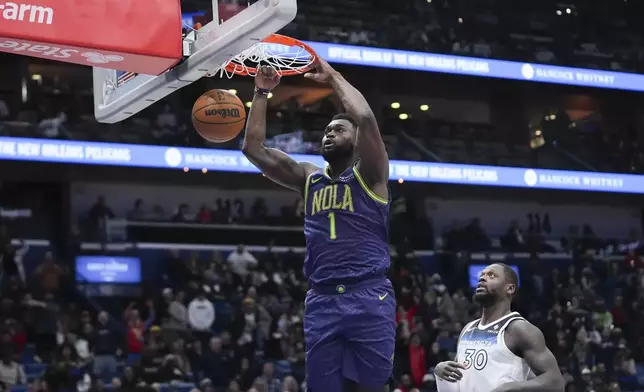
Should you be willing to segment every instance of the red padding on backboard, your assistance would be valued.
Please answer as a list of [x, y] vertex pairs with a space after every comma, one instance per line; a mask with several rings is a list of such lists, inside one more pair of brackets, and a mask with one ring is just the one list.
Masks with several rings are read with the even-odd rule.
[[182, 58], [181, 13], [179, 0], [0, 0], [0, 51], [54, 60], [153, 75], [159, 75], [175, 65]]

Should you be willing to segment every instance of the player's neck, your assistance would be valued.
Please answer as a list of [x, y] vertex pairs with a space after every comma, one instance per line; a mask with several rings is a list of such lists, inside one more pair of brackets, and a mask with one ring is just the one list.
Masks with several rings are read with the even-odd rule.
[[510, 313], [511, 311], [510, 303], [506, 303], [504, 300], [495, 304], [489, 306], [483, 307], [481, 319], [479, 324], [486, 325], [500, 319]]
[[334, 162], [328, 162], [328, 166], [327, 173], [331, 178], [336, 178], [340, 176], [340, 175], [354, 164], [353, 158], [347, 158], [349, 159], [334, 160]]

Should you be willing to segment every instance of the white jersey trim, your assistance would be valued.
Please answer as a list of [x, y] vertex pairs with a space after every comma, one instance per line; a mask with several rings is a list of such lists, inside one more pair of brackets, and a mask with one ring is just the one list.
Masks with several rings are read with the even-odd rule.
[[521, 375], [521, 378], [529, 379], [533, 377], [530, 377], [532, 371], [523, 358], [517, 355], [509, 349], [505, 341], [505, 332], [508, 326], [514, 321], [519, 320], [527, 321], [526, 319], [517, 314], [517, 316], [511, 318], [506, 321], [500, 329], [499, 335], [499, 339], [501, 344], [502, 351], [510, 358], [519, 358], [524, 365], [521, 373], [525, 372], [526, 373]]
[[[512, 317], [521, 317], [519, 313], [517, 312], [511, 312], [503, 316], [484, 325], [479, 322], [478, 326], [477, 327], [478, 329], [483, 330], [487, 329], [493, 325], [497, 324], [507, 318]], [[483, 319], [479, 319], [475, 321], [479, 321]], [[505, 326], [504, 327], [508, 324], [507, 323], [503, 325]]]

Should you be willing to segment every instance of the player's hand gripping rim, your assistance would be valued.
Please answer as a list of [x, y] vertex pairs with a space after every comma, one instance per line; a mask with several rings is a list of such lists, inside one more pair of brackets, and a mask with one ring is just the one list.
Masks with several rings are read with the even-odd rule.
[[440, 363], [436, 366], [434, 370], [434, 374], [441, 379], [450, 382], [456, 382], [462, 379], [463, 375], [460, 369], [466, 370], [462, 364], [454, 361], [445, 361]]
[[269, 91], [274, 89], [280, 82], [281, 78], [279, 74], [275, 69], [271, 67], [266, 65], [262, 65], [259, 69], [258, 73], [255, 77], [255, 84], [258, 89], [263, 90]]

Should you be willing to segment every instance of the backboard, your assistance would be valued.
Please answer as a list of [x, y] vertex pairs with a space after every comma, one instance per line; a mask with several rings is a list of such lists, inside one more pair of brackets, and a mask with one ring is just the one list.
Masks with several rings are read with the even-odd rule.
[[183, 59], [179, 64], [159, 75], [148, 75], [95, 67], [93, 71], [93, 78], [95, 113], [97, 120], [104, 123], [113, 123], [121, 121], [139, 112], [177, 90], [203, 77], [229, 60], [285, 26], [295, 18], [297, 11], [297, 0], [260, 0], [242, 10], [220, 24], [217, 0], [213, 0], [213, 21], [198, 30], [190, 32], [183, 40]]

